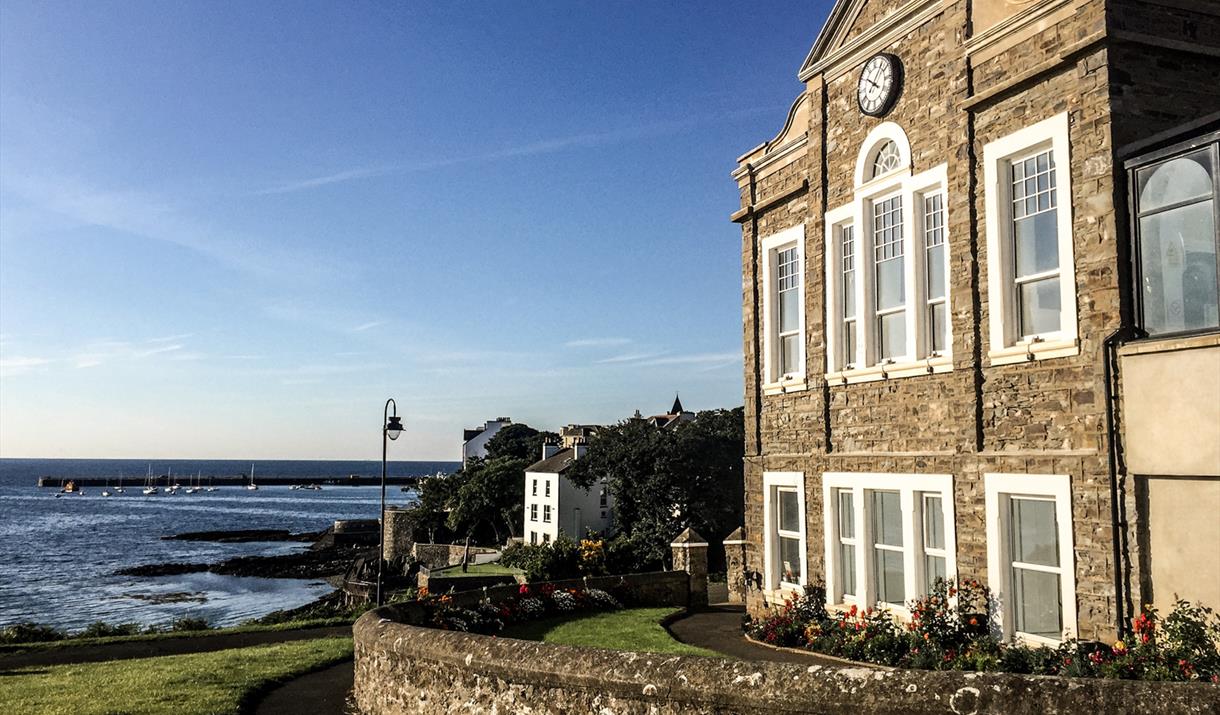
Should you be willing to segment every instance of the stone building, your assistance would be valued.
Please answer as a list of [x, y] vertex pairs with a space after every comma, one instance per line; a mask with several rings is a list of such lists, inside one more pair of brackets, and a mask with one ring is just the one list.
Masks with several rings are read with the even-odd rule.
[[887, 604], [897, 615], [939, 575], [979, 578], [998, 596], [994, 624], [1005, 637], [1052, 644], [1067, 635], [1111, 640], [1147, 602], [1165, 608], [1178, 596], [1220, 607], [1220, 319], [1217, 314], [1217, 211], [1220, 201], [1220, 3], [1200, 0], [838, 0], [797, 75], [804, 86], [778, 136], [741, 156], [735, 172], [742, 206], [731, 218], [743, 227], [746, 458], [745, 546], [749, 609], [756, 613], [809, 583], [825, 582], [830, 604]]

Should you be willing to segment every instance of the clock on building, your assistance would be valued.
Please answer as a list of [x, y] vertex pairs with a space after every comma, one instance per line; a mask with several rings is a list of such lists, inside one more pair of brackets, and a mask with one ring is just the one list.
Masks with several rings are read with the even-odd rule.
[[866, 115], [877, 117], [883, 116], [893, 108], [901, 91], [902, 83], [902, 64], [897, 56], [887, 53], [873, 55], [865, 64], [859, 78], [857, 95], [859, 108]]

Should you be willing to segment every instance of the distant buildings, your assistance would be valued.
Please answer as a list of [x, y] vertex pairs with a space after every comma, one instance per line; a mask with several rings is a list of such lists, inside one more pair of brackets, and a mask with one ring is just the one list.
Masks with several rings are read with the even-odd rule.
[[575, 539], [579, 539], [589, 531], [608, 532], [613, 524], [612, 501], [604, 481], [589, 489], [579, 488], [563, 475], [587, 451], [587, 439], [597, 432], [597, 426], [581, 425], [569, 425], [561, 429], [561, 442], [557, 444], [543, 444], [541, 460], [526, 469], [525, 478], [524, 521], [523, 536], [531, 544], [550, 543], [562, 532]]
[[511, 424], [511, 419], [507, 417], [498, 417], [483, 424], [481, 428], [465, 429], [463, 433], [462, 462], [464, 467], [469, 459], [477, 457], [482, 458], [487, 456], [486, 447], [487, 442], [500, 430]]
[[[613, 498], [604, 479], [587, 490], [575, 485], [563, 474], [586, 453], [588, 442], [600, 428], [594, 425], [573, 425], [561, 427], [559, 444], [543, 444], [541, 460], [526, 468], [525, 485], [523, 538], [530, 544], [550, 543], [562, 533], [579, 540], [590, 531], [604, 533], [612, 532], [614, 524]], [[668, 429], [695, 418], [695, 414], [684, 409], [676, 396], [671, 410], [667, 413], [645, 417], [637, 410], [633, 418], [648, 421], [660, 429]]]

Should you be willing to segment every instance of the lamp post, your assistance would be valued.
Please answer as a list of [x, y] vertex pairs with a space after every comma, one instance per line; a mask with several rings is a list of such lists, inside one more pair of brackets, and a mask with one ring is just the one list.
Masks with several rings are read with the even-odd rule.
[[[380, 534], [379, 543], [376, 594], [376, 604], [379, 608], [382, 604], [382, 593], [385, 531], [386, 493], [387, 461], [387, 452], [388, 440], [396, 440], [403, 430], [403, 426], [397, 414], [396, 402], [391, 398], [386, 402], [383, 414], [383, 439], [381, 489], [379, 529]], [[389, 413], [393, 405], [393, 415]]]

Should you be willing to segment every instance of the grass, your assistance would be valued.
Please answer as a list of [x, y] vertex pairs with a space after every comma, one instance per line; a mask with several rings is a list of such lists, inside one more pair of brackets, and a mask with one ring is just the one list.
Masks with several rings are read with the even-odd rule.
[[550, 643], [669, 654], [724, 657], [720, 654], [677, 641], [659, 622], [676, 612], [672, 607], [656, 608], [640, 608], [584, 615], [573, 618], [555, 617], [512, 626], [503, 632], [502, 636]]
[[460, 566], [451, 568], [436, 572], [436, 576], [447, 578], [455, 578], [473, 576], [502, 575], [517, 575], [523, 573], [521, 570], [503, 566], [494, 562], [478, 564], [469, 565], [466, 572], [462, 572]]
[[179, 638], [196, 638], [230, 634], [267, 632], [346, 625], [352, 624], [355, 618], [347, 617], [306, 619], [273, 624], [256, 624], [224, 628], [189, 631], [167, 631], [117, 636], [109, 636], [88, 638], [70, 637], [62, 640], [7, 644], [0, 645], [0, 655], [29, 651], [117, 643], [155, 641]]
[[347, 638], [328, 638], [184, 655], [20, 669], [0, 673], [0, 698], [5, 712], [35, 715], [160, 715], [237, 715], [259, 694], [275, 684], [346, 659], [352, 655], [352, 640]]

